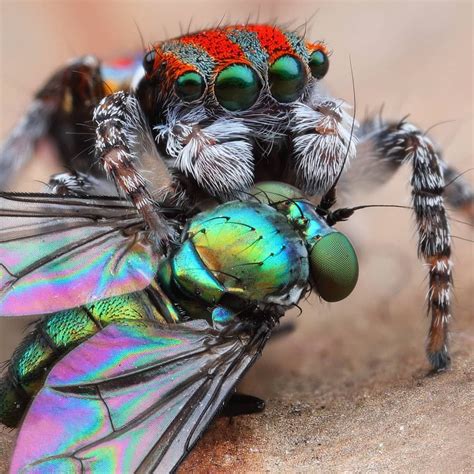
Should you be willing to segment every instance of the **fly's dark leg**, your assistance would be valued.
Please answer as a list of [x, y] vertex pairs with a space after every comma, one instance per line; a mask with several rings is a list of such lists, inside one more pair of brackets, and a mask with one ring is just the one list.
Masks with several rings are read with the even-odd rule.
[[221, 413], [221, 416], [226, 417], [232, 417], [259, 413], [263, 412], [265, 408], [265, 404], [264, 400], [253, 396], [240, 393], [234, 393], [229, 399], [225, 405]]
[[101, 170], [93, 165], [88, 151], [91, 145], [90, 140], [93, 136], [93, 129], [86, 127], [90, 122], [92, 111], [106, 93], [100, 73], [100, 65], [97, 59], [91, 56], [86, 56], [73, 61], [55, 73], [37, 93], [33, 101], [25, 115], [15, 127], [2, 146], [0, 153], [0, 189], [4, 188], [20, 168], [33, 156], [37, 144], [40, 139], [47, 137], [52, 138], [56, 144], [65, 166], [71, 169], [91, 173], [101, 174]]
[[136, 96], [123, 92], [118, 92], [104, 98], [94, 111], [93, 117], [96, 127], [96, 156], [105, 170], [108, 176], [114, 180], [118, 188], [135, 206], [142, 215], [150, 230], [154, 232], [160, 240], [167, 240], [173, 231], [160, 212], [157, 202], [163, 202], [168, 195], [176, 192], [176, 185], [171, 175], [157, 149], [150, 129], [144, 117]]
[[[402, 121], [371, 130], [368, 124], [363, 125], [362, 130], [365, 130], [360, 146], [367, 145], [375, 151], [370, 160], [375, 169], [367, 168], [367, 176], [380, 176], [385, 179], [404, 162], [411, 162], [413, 171], [411, 180], [413, 204], [419, 237], [418, 242], [418, 254], [428, 263], [429, 273], [428, 308], [431, 318], [427, 349], [428, 357], [434, 370], [443, 370], [449, 365], [450, 359], [448, 351], [448, 323], [451, 316], [450, 300], [452, 283], [451, 242], [450, 231], [443, 198], [446, 184], [445, 173], [448, 168], [442, 161], [434, 144], [421, 130], [409, 123]], [[457, 185], [466, 188], [460, 181]], [[467, 199], [472, 199], [471, 192]], [[364, 161], [364, 154], [360, 157]]]
[[122, 296], [107, 299], [85, 306], [55, 313], [40, 320], [15, 351], [4, 372], [0, 378], [0, 423], [10, 427], [17, 426], [28, 404], [41, 387], [50, 369], [60, 358], [109, 324], [134, 325], [140, 326], [145, 321], [153, 320], [163, 324], [167, 322], [151, 302], [147, 293], [143, 292], [137, 292]]
[[272, 335], [272, 337], [271, 341], [284, 337], [292, 333], [296, 330], [296, 326], [294, 322], [283, 322], [285, 323], [281, 323], [273, 330]]
[[104, 178], [100, 178], [90, 175], [78, 172], [68, 172], [52, 175], [47, 186], [46, 192], [63, 196], [116, 196], [117, 192], [114, 183]]

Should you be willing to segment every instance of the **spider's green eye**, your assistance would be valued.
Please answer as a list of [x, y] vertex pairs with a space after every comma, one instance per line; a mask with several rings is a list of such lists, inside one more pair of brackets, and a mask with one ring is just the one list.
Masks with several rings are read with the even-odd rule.
[[310, 267], [316, 290], [323, 299], [329, 302], [339, 301], [347, 297], [353, 291], [358, 279], [358, 262], [356, 254], [352, 245], [346, 236], [338, 232], [332, 232], [323, 236], [313, 247], [310, 254]]
[[259, 95], [261, 87], [261, 82], [255, 71], [247, 65], [239, 64], [229, 66], [220, 72], [215, 81], [215, 94], [218, 101], [225, 109], [232, 111], [239, 111], [247, 109], [255, 103]]
[[179, 98], [185, 102], [192, 102], [198, 99], [203, 95], [205, 88], [205, 82], [203, 77], [199, 74], [195, 72], [187, 72], [179, 76], [175, 83], [175, 91]]
[[317, 79], [323, 78], [326, 74], [328, 70], [329, 66], [329, 59], [327, 55], [323, 52], [318, 50], [313, 52], [310, 57], [309, 64], [311, 71], [312, 75]]
[[300, 97], [306, 82], [306, 75], [304, 67], [301, 61], [293, 56], [286, 55], [277, 59], [270, 67], [268, 72], [270, 88], [272, 96], [279, 102], [286, 103], [295, 101]]

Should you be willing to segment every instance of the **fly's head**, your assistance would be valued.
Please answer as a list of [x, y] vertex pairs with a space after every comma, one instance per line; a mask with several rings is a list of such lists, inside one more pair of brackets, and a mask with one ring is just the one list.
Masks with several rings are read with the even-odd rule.
[[359, 270], [357, 255], [349, 239], [342, 233], [330, 226], [325, 218], [318, 214], [317, 210], [302, 194], [297, 188], [287, 184], [276, 182], [267, 182], [258, 184], [251, 192], [258, 199], [267, 203], [285, 215], [292, 227], [296, 229], [303, 239], [308, 251], [311, 277], [314, 288], [321, 298], [329, 302], [339, 301], [347, 297], [353, 290], [357, 283]]

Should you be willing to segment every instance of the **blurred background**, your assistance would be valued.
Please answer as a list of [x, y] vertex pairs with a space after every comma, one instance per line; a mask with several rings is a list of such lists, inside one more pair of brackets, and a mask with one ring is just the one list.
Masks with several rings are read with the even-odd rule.
[[[287, 318], [297, 322], [296, 332], [269, 345], [242, 385], [244, 390], [267, 399], [267, 410], [263, 416], [237, 419], [232, 425], [221, 419], [186, 464], [196, 472], [246, 471], [363, 471], [367, 470], [466, 471], [474, 469], [471, 447], [474, 441], [473, 409], [474, 315], [473, 243], [454, 238], [455, 292], [452, 331], [453, 368], [442, 376], [428, 377], [423, 348], [429, 322], [425, 316], [426, 270], [416, 255], [416, 237], [411, 212], [398, 209], [374, 209], [362, 211], [339, 228], [350, 235], [359, 252], [361, 274], [358, 287], [347, 300], [333, 305], [323, 304], [313, 296], [303, 304], [300, 318], [297, 310]], [[106, 59], [141, 48], [140, 32], [146, 44], [222, 23], [275, 22], [295, 28], [305, 24], [306, 36], [313, 40], [325, 40], [333, 52], [326, 84], [334, 95], [353, 103], [349, 56], [354, 68], [358, 119], [384, 105], [384, 116], [397, 119], [410, 113], [410, 119], [424, 129], [443, 121], [429, 133], [443, 147], [446, 159], [462, 173], [473, 167], [473, 11], [472, 2], [352, 1], [348, 2], [264, 1], [113, 1], [13, 2], [1, 1], [0, 64], [0, 131], [3, 138], [26, 108], [33, 93], [54, 70], [70, 58], [90, 52]], [[407, 166], [384, 188], [352, 195], [353, 204], [410, 204], [410, 170]], [[14, 187], [23, 190], [40, 190], [51, 172], [58, 168], [53, 154], [45, 145]], [[22, 337], [23, 321], [0, 321], [0, 359], [7, 359]], [[473, 239], [472, 227], [453, 222], [453, 235]], [[10, 434], [3, 434], [0, 458], [8, 456]], [[473, 184], [473, 170], [464, 176]]]

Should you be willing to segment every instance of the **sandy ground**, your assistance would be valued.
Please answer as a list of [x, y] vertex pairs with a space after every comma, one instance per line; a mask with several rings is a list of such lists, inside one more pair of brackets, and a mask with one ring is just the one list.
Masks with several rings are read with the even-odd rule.
[[[422, 349], [429, 321], [424, 317], [425, 279], [424, 268], [416, 258], [414, 228], [408, 210], [365, 210], [340, 227], [352, 237], [359, 251], [361, 275], [357, 290], [345, 301], [331, 306], [322, 304], [314, 297], [302, 305], [302, 316], [290, 315], [296, 322], [297, 331], [268, 345], [264, 354], [242, 383], [242, 391], [266, 398], [267, 408], [263, 415], [217, 421], [182, 468], [182, 472], [335, 472], [348, 471], [473, 472], [474, 404], [473, 376], [474, 358], [474, 244], [454, 239], [455, 293], [452, 338], [453, 368], [437, 376], [430, 376]], [[328, 82], [335, 95], [351, 100], [351, 84], [347, 55], [351, 55], [355, 75], [359, 118], [367, 107], [374, 111], [384, 102], [387, 115], [395, 118], [410, 113], [413, 120], [424, 128], [446, 120], [454, 121], [434, 128], [430, 134], [445, 148], [447, 159], [462, 172], [473, 167], [472, 124], [473, 111], [472, 98], [472, 4], [459, 2], [376, 2], [320, 3], [260, 1], [260, 18], [302, 23], [318, 10], [307, 36], [326, 40], [334, 52]], [[192, 16], [192, 29], [209, 25], [225, 14], [232, 20], [245, 20], [249, 13], [256, 15], [256, 7], [247, 2], [178, 2], [173, 4], [111, 3], [93, 9], [84, 2], [46, 4], [2, 2], [1, 7], [1, 131], [4, 136], [28, 102], [30, 95], [51, 70], [72, 55], [91, 51], [103, 56], [139, 45], [134, 21], [139, 25], [146, 42], [179, 34], [179, 20], [186, 30]], [[404, 170], [382, 190], [354, 194], [353, 203], [409, 203], [408, 170]], [[41, 155], [15, 187], [36, 190], [56, 164], [45, 149]], [[23, 324], [9, 320], [0, 322], [0, 358], [7, 358], [20, 339]], [[15, 433], [0, 432], [0, 470], [6, 470]], [[453, 235], [473, 239], [472, 228], [453, 222]], [[465, 176], [473, 183], [473, 172]]]

